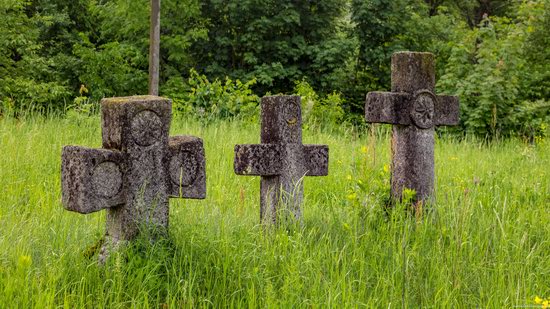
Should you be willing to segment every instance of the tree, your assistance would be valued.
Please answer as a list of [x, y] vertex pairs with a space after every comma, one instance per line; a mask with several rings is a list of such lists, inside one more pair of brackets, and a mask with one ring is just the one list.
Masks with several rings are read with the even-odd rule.
[[[97, 4], [91, 12], [97, 19], [97, 35], [89, 35], [85, 33], [80, 33], [80, 42], [73, 45], [73, 51], [78, 59], [78, 74], [80, 83], [85, 84], [90, 91], [91, 97], [96, 100], [106, 96], [115, 96], [140, 94], [145, 92], [148, 86], [147, 80], [150, 25], [150, 13], [146, 8], [151, 0], [114, 0], [104, 3]], [[200, 16], [200, 9], [199, 0], [163, 0], [162, 5], [162, 16], [160, 28], [159, 81], [161, 94], [171, 94], [184, 91], [185, 87], [184, 81], [189, 72], [196, 64], [189, 51], [192, 44], [206, 38], [205, 19]]]
[[339, 22], [346, 11], [346, 0], [317, 0], [307, 1], [285, 0], [270, 1], [252, 0], [209, 0], [203, 2], [201, 9], [202, 15], [210, 21], [208, 25], [208, 40], [201, 41], [193, 47], [193, 54], [198, 63], [198, 70], [205, 73], [210, 77], [222, 78], [227, 75], [235, 79], [249, 80], [255, 77], [258, 82], [256, 90], [261, 93], [269, 91], [273, 93], [291, 91], [294, 81], [308, 78], [318, 87], [328, 86], [324, 82], [335, 69], [342, 66], [349, 54], [345, 49], [351, 47], [344, 37], [338, 36], [340, 26]]
[[42, 110], [49, 108], [52, 103], [59, 107], [68, 99], [70, 92], [67, 81], [62, 78], [60, 66], [47, 52], [53, 44], [50, 37], [43, 37], [47, 30], [57, 23], [67, 22], [65, 16], [61, 15], [38, 14], [36, 10], [30, 3], [25, 1], [12, 0], [10, 1], [0, 1], [0, 16], [2, 16], [2, 23], [0, 23], [0, 102], [3, 106], [4, 111], [16, 111], [24, 107]]
[[[474, 134], [490, 137], [517, 134], [531, 136], [544, 129], [544, 125], [550, 118], [550, 105], [544, 84], [548, 82], [548, 63], [543, 60], [548, 56], [548, 52], [533, 53], [534, 50], [548, 50], [548, 45], [543, 45], [547, 37], [538, 35], [536, 40], [528, 34], [548, 32], [548, 28], [545, 29], [544, 4], [538, 1], [525, 1], [520, 5], [514, 18], [500, 17], [487, 17], [480, 23], [484, 26], [471, 29], [465, 24], [454, 29], [455, 35], [449, 42], [451, 50], [445, 69], [438, 83], [438, 87], [445, 92], [459, 95], [461, 100], [461, 121], [464, 129]], [[542, 63], [533, 59], [534, 54]], [[544, 88], [536, 88], [542, 84]], [[530, 37], [536, 41], [530, 42]]]
[[[352, 112], [362, 113], [364, 106], [364, 95], [369, 91], [389, 89], [391, 76], [390, 65], [391, 56], [395, 51], [408, 50], [430, 51], [425, 48], [430, 40], [426, 32], [433, 32], [427, 28], [432, 25], [422, 21], [428, 19], [427, 8], [421, 1], [411, 0], [352, 0], [352, 20], [355, 25], [354, 33], [359, 43], [355, 66], [355, 77], [349, 81], [349, 86], [344, 91], [349, 100], [356, 103], [352, 106]], [[419, 34], [424, 36], [419, 38]]]

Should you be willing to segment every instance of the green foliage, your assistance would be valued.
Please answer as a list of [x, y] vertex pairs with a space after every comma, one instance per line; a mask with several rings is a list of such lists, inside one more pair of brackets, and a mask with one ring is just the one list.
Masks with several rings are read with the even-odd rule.
[[302, 122], [306, 127], [327, 125], [332, 126], [338, 126], [344, 119], [344, 111], [342, 107], [345, 103], [344, 100], [339, 93], [334, 92], [322, 97], [318, 95], [310, 84], [305, 81], [301, 81], [296, 83], [294, 90], [294, 94], [301, 96], [302, 108]]
[[478, 26], [484, 18], [491, 16], [509, 17], [512, 13], [512, 12], [520, 1], [500, 0], [443, 0], [443, 4], [451, 7], [455, 9], [456, 13], [460, 15], [472, 29]]
[[[148, 51], [149, 45], [149, 1], [145, 0], [134, 1], [122, 0], [115, 0], [102, 4], [98, 4], [93, 8], [92, 12], [100, 22], [96, 40], [84, 33], [80, 34], [81, 39], [79, 43], [74, 45], [73, 52], [79, 60], [79, 65], [77, 69], [80, 83], [85, 84], [90, 90], [91, 97], [96, 100], [106, 96], [117, 96], [147, 93]], [[167, 83], [172, 78], [176, 78], [194, 66], [193, 60], [188, 50], [193, 42], [206, 37], [206, 31], [203, 26], [204, 20], [199, 17], [200, 9], [198, 0], [187, 0], [185, 1], [166, 1], [162, 3], [161, 24], [161, 84]]]
[[357, 34], [360, 39], [359, 52], [357, 57], [358, 61], [359, 70], [363, 71], [369, 78], [369, 84], [365, 85], [370, 89], [375, 88], [389, 88], [390, 59], [393, 52], [401, 49], [402, 47], [396, 45], [396, 37], [405, 32], [403, 25], [410, 17], [411, 8], [407, 6], [412, 2], [408, 0], [371, 0], [367, 1], [359, 0], [352, 1], [353, 7], [353, 11], [352, 20], [355, 21]]
[[[479, 28], [470, 29], [464, 26], [456, 29], [455, 38], [448, 44], [451, 48], [444, 72], [439, 81], [438, 86], [441, 90], [459, 95], [461, 99], [461, 119], [463, 126], [467, 131], [480, 135], [494, 136], [498, 134], [507, 135], [520, 132], [529, 132], [540, 121], [545, 119], [550, 112], [547, 108], [547, 104], [536, 103], [537, 108], [533, 108], [529, 99], [528, 80], [532, 83], [533, 73], [531, 64], [528, 60], [529, 51], [526, 47], [527, 32], [534, 27], [531, 8], [540, 5], [533, 2], [526, 2], [521, 5], [519, 17], [513, 20], [503, 17], [496, 17], [485, 19]], [[541, 71], [535, 71], [536, 75]]]
[[429, 51], [439, 56], [444, 46], [450, 39], [450, 31], [454, 28], [455, 20], [445, 7], [441, 7], [436, 15], [429, 15], [429, 9], [422, 1], [414, 0], [370, 0], [366, 1], [354, 0], [352, 4], [352, 20], [355, 24], [354, 33], [358, 39], [358, 51], [357, 51], [353, 78], [345, 80], [340, 87], [350, 102], [350, 111], [363, 114], [365, 93], [370, 91], [389, 90], [391, 78], [391, 57], [394, 52], [401, 51]]
[[[207, 122], [221, 119], [234, 118], [239, 116], [244, 118], [251, 117], [257, 114], [260, 98], [254, 94], [251, 88], [256, 82], [254, 79], [244, 83], [238, 80], [234, 81], [227, 77], [223, 82], [217, 79], [211, 82], [204, 75], [200, 75], [192, 69], [187, 84], [189, 88], [187, 92], [178, 92], [169, 95], [174, 101], [174, 109], [178, 115], [192, 115], [202, 120]], [[170, 89], [165, 90], [170, 92]]]
[[74, 53], [79, 59], [80, 65], [76, 70], [79, 74], [79, 79], [81, 83], [89, 88], [92, 99], [98, 100], [104, 97], [143, 94], [147, 88], [147, 73], [139, 68], [147, 66], [147, 54], [142, 54], [140, 50], [129, 44], [114, 42], [105, 44], [96, 49], [91, 43], [87, 42], [84, 44], [79, 44], [74, 46]]
[[48, 28], [56, 22], [60, 17], [27, 13], [31, 2], [12, 0], [0, 0], [0, 16], [2, 16], [2, 23], [0, 23], [0, 100], [3, 104], [3, 112], [17, 111], [24, 106], [44, 111], [51, 103], [61, 107], [70, 93], [65, 81], [61, 80], [56, 73], [59, 67], [55, 60], [45, 56], [43, 50], [45, 46], [40, 36], [44, 28]]
[[[269, 93], [291, 93], [298, 82], [305, 81], [316, 95], [316, 106], [307, 117], [318, 122], [338, 122], [343, 109], [345, 121], [362, 125], [365, 94], [370, 91], [390, 90], [390, 59], [393, 52], [405, 50], [433, 52], [436, 56], [439, 91], [462, 96], [462, 130], [485, 136], [521, 134], [530, 138], [542, 132], [532, 130], [548, 119], [550, 90], [550, 9], [547, 0], [510, 1], [506, 0], [324, 0], [304, 1], [282, 0], [271, 1], [249, 0], [163, 0], [161, 12], [160, 93], [182, 101], [191, 87], [187, 82], [192, 68], [210, 80], [225, 80], [256, 81], [249, 85], [257, 97]], [[0, 0], [0, 113], [18, 113], [22, 110], [61, 110], [72, 103], [82, 86], [90, 90], [80, 100], [95, 102], [104, 97], [147, 93], [149, 22], [149, 0]], [[218, 112], [219, 102], [203, 102], [201, 109], [222, 117], [233, 117], [238, 108]]]
[[347, 37], [340, 35], [340, 31], [346, 24], [339, 22], [346, 12], [347, 4], [345, 0], [302, 1], [280, 0], [268, 2], [256, 0], [231, 0], [227, 1], [211, 0], [202, 3], [202, 16], [211, 21], [208, 26], [208, 39], [196, 45], [193, 49], [193, 53], [196, 57], [200, 71], [218, 78], [226, 76], [243, 80], [257, 79], [256, 90], [261, 93], [270, 92], [274, 93], [287, 92], [293, 87], [293, 82], [307, 76], [316, 86], [329, 88], [330, 75], [346, 61], [353, 47]]
[[521, 7], [520, 15], [527, 21], [525, 55], [529, 64], [529, 73], [525, 78], [524, 91], [526, 99], [533, 100], [543, 99], [550, 100], [550, 3], [531, 1]]

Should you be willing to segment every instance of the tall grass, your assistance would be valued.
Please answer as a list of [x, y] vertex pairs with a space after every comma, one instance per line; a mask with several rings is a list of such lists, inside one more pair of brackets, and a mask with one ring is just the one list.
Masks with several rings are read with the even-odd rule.
[[437, 307], [509, 307], [533, 303], [534, 296], [550, 298], [550, 143], [530, 145], [514, 140], [489, 144], [470, 139], [460, 141], [450, 138], [439, 138], [436, 144], [437, 204], [420, 221], [399, 209], [385, 211], [383, 207], [388, 192], [389, 136], [381, 127], [363, 135], [353, 130], [305, 130], [304, 143], [327, 143], [330, 148], [330, 176], [305, 179], [304, 223], [301, 227], [266, 230], [259, 226], [259, 178], [236, 176], [233, 172], [233, 148], [236, 143], [259, 143], [259, 125], [240, 122], [223, 122], [205, 127], [191, 120], [174, 120], [171, 134], [191, 134], [204, 138], [207, 162], [207, 199], [201, 201], [173, 199], [170, 203], [170, 234], [168, 239], [154, 243], [140, 240], [112, 257], [105, 266], [98, 266], [97, 257], [87, 255], [104, 233], [105, 212], [83, 215], [64, 211], [60, 201], [60, 155], [63, 144], [101, 147], [100, 117], [71, 115], [66, 118], [23, 117], [21, 121], [9, 118], [0, 121], [0, 308], [57, 307], [164, 308], [224, 306], [231, 307]]

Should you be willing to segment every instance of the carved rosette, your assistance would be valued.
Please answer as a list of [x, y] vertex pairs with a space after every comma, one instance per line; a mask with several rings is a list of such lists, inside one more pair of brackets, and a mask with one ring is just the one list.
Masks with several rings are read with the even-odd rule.
[[419, 128], [424, 129], [428, 129], [434, 126], [434, 122], [435, 106], [436, 98], [434, 94], [428, 90], [422, 90], [415, 93], [415, 97], [413, 103], [413, 107], [411, 110], [410, 116], [413, 123]]

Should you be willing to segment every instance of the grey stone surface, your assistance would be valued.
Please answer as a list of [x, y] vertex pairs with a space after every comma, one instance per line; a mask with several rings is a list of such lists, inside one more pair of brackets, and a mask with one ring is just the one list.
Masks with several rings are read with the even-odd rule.
[[301, 101], [299, 96], [271, 96], [262, 98], [261, 107], [262, 122], [261, 135], [261, 144], [255, 145], [235, 145], [235, 151], [234, 170], [237, 175], [248, 175], [261, 176], [260, 195], [260, 215], [262, 222], [271, 223], [277, 223], [279, 211], [290, 211], [296, 220], [301, 218], [301, 205], [303, 198], [303, 184], [302, 180], [304, 176], [323, 176], [328, 175], [329, 148], [325, 145], [302, 145], [302, 138]]
[[134, 238], [143, 226], [149, 226], [161, 230], [167, 230], [169, 212], [168, 197], [197, 198], [205, 198], [205, 161], [203, 144], [201, 139], [189, 136], [179, 136], [168, 138], [171, 115], [171, 101], [164, 98], [152, 96], [127, 97], [103, 99], [101, 103], [103, 149], [92, 149], [76, 146], [67, 146], [62, 149], [62, 202], [67, 210], [86, 213], [107, 209], [107, 220], [106, 229], [107, 243], [111, 245]]
[[391, 191], [393, 200], [401, 200], [404, 188], [416, 190], [416, 201], [426, 202], [432, 199], [434, 188], [434, 127], [444, 125], [457, 125], [459, 121], [459, 101], [457, 96], [437, 96], [433, 93], [435, 85], [435, 62], [434, 55], [430, 53], [406, 52], [399, 52], [392, 56], [392, 93], [372, 92], [367, 94], [365, 110], [365, 117], [367, 122], [373, 122], [393, 124], [392, 141]]

